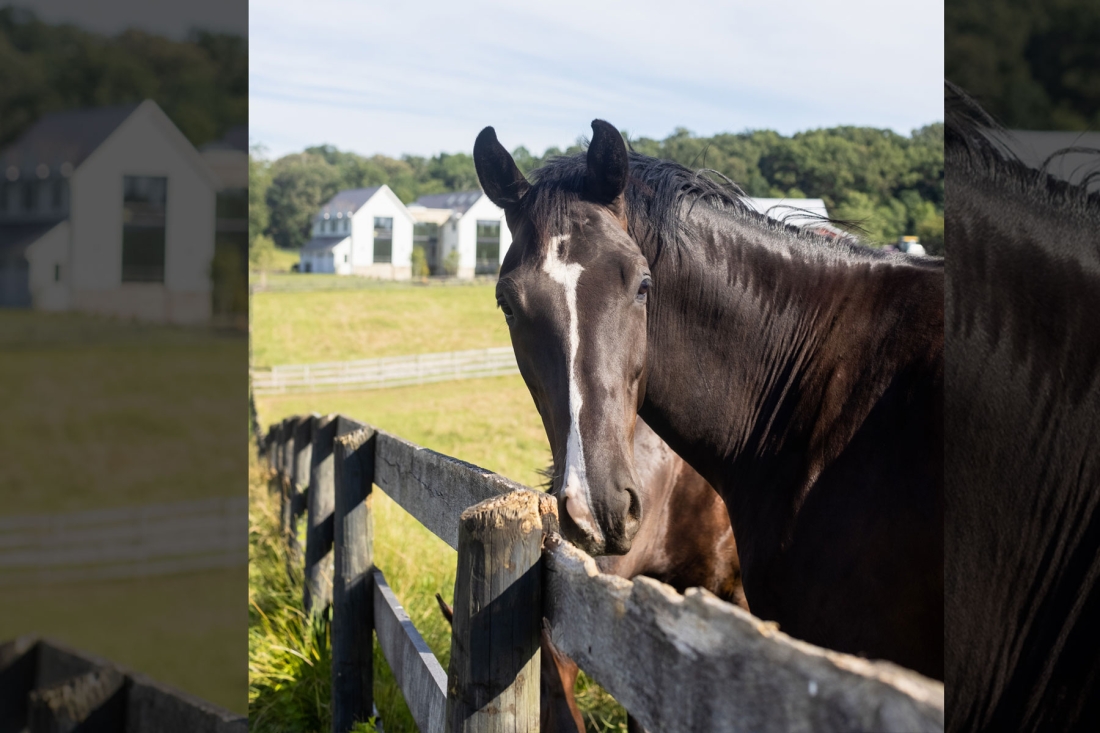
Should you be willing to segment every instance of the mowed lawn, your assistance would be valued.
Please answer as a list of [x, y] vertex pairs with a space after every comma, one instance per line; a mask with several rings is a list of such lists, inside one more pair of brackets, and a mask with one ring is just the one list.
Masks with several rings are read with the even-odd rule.
[[[241, 496], [248, 456], [241, 437], [247, 416], [247, 341], [241, 334], [137, 324], [72, 314], [54, 315], [22, 311], [0, 311], [0, 380], [6, 419], [0, 425], [0, 440], [5, 458], [0, 463], [0, 515], [51, 514], [224, 496]], [[242, 568], [130, 580], [1, 587], [0, 642], [28, 632], [47, 635], [146, 673], [162, 681], [242, 713], [247, 708], [247, 568]]]
[[[253, 295], [252, 347], [254, 363], [265, 363], [259, 355], [283, 354], [266, 363], [293, 363], [509, 345], [507, 329], [495, 303], [493, 285], [448, 287], [395, 286], [336, 292], [270, 292]], [[519, 375], [356, 392], [336, 392], [256, 397], [257, 410], [263, 428], [290, 415], [342, 413], [388, 431], [420, 445], [465, 460], [533, 487], [544, 481], [539, 471], [550, 463], [550, 451], [540, 419], [529, 392]], [[450, 630], [443, 620], [433, 596], [437, 593], [452, 601], [457, 554], [381, 492], [375, 492], [375, 561], [445, 669], [450, 653]], [[604, 692], [582, 674], [577, 695], [590, 731], [625, 731], [624, 711]], [[376, 650], [376, 700], [387, 731], [415, 731], [396, 684]], [[303, 314], [312, 312], [322, 319], [330, 312], [328, 326]], [[369, 344], [369, 349], [353, 350], [356, 344]], [[262, 341], [273, 338], [278, 348]]]
[[[494, 284], [447, 285], [383, 284], [344, 290], [270, 291], [254, 293], [251, 300], [252, 362], [254, 366], [336, 361], [504, 346], [510, 345], [506, 324], [496, 305]], [[315, 275], [303, 278], [336, 277]]]

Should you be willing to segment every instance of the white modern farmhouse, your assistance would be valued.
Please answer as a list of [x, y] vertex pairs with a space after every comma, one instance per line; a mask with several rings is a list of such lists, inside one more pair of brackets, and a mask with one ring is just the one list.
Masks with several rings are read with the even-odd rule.
[[158, 322], [193, 323], [208, 321], [211, 316], [211, 263], [214, 255], [216, 191], [223, 185], [194, 147], [156, 104], [148, 100], [139, 104], [46, 114], [0, 155], [0, 304], [48, 310], [76, 310]]
[[496, 275], [512, 241], [511, 234], [507, 227], [503, 211], [489, 200], [481, 190], [465, 192], [449, 193], [422, 196], [409, 207], [409, 212], [418, 221], [416, 243], [423, 246], [432, 275], [445, 272], [449, 256], [459, 278], [470, 279], [477, 275]]
[[385, 184], [378, 187], [343, 190], [323, 205], [313, 221], [311, 239], [301, 248], [300, 271], [316, 273], [353, 274], [382, 279], [409, 279], [411, 275], [411, 260], [414, 220], [402, 202]]

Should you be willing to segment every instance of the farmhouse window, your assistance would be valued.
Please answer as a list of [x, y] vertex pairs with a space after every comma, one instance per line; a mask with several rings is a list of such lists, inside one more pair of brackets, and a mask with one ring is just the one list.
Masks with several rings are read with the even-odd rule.
[[374, 239], [373, 262], [377, 264], [392, 262], [392, 243], [393, 221], [393, 217], [375, 217], [374, 222]]
[[499, 220], [477, 220], [477, 226], [475, 274], [497, 274], [499, 269], [500, 251], [500, 229], [501, 225]]
[[164, 283], [165, 278], [166, 213], [167, 177], [124, 176], [122, 263], [122, 282]]
[[61, 264], [55, 264], [54, 271], [54, 282], [60, 282], [61, 278]]
[[29, 181], [22, 184], [22, 210], [27, 213], [31, 213], [37, 210], [38, 202], [38, 184], [34, 181]]

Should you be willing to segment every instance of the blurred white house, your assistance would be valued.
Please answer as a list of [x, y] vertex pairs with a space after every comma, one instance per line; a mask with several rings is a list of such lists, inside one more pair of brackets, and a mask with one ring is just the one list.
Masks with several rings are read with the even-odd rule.
[[492, 203], [481, 190], [423, 196], [408, 207], [411, 214], [417, 221], [417, 244], [423, 245], [431, 274], [443, 274], [450, 257], [459, 278], [470, 279], [477, 275], [496, 275], [512, 241], [502, 209]]
[[45, 115], [0, 154], [0, 303], [9, 306], [29, 306], [43, 310], [75, 310], [158, 322], [199, 323], [211, 318], [211, 265], [215, 248], [215, 193], [225, 186], [190, 142], [152, 100], [138, 104], [61, 112]]
[[344, 190], [339, 192], [323, 205], [312, 221], [311, 239], [301, 248], [299, 271], [317, 273], [352, 274], [382, 279], [409, 279], [411, 275], [411, 260], [414, 220], [402, 202], [386, 185], [376, 187]]

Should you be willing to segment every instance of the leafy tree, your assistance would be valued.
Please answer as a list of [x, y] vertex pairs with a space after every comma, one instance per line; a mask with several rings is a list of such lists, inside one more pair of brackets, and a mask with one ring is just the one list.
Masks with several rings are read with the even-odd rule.
[[277, 245], [283, 248], [297, 249], [308, 240], [313, 217], [323, 203], [343, 188], [339, 169], [317, 154], [308, 152], [284, 156], [271, 165], [271, 181], [266, 193], [265, 200], [270, 212], [269, 233]]
[[8, 6], [0, 9], [0, 145], [10, 142], [45, 113], [67, 109], [139, 102], [151, 98], [158, 104], [196, 147], [221, 137], [231, 125], [247, 124], [247, 40], [239, 36], [196, 31], [185, 41], [176, 41], [137, 30], [127, 30], [111, 38], [69, 25], [51, 25], [38, 20], [34, 13], [24, 8]]
[[[889, 242], [904, 234], [919, 234], [918, 227], [930, 228], [943, 209], [943, 124], [939, 122], [916, 130], [908, 137], [875, 128], [843, 127], [808, 131], [787, 137], [766, 130], [726, 133], [703, 139], [680, 127], [664, 140], [641, 138], [629, 140], [632, 149], [652, 156], [674, 160], [692, 168], [709, 168], [731, 179], [749, 195], [794, 198], [822, 198], [833, 217], [859, 222], [872, 242]], [[295, 246], [306, 238], [309, 221], [321, 203], [339, 189], [388, 184], [406, 204], [425, 194], [476, 189], [478, 185], [472, 158], [466, 154], [442, 154], [428, 158], [406, 155], [399, 160], [379, 155], [365, 157], [324, 145], [276, 161], [271, 167], [272, 184], [264, 200], [271, 208], [270, 234], [280, 246]], [[530, 173], [554, 157], [582, 151], [580, 140], [565, 150], [552, 146], [539, 156], [520, 146], [513, 155], [522, 172]]]

